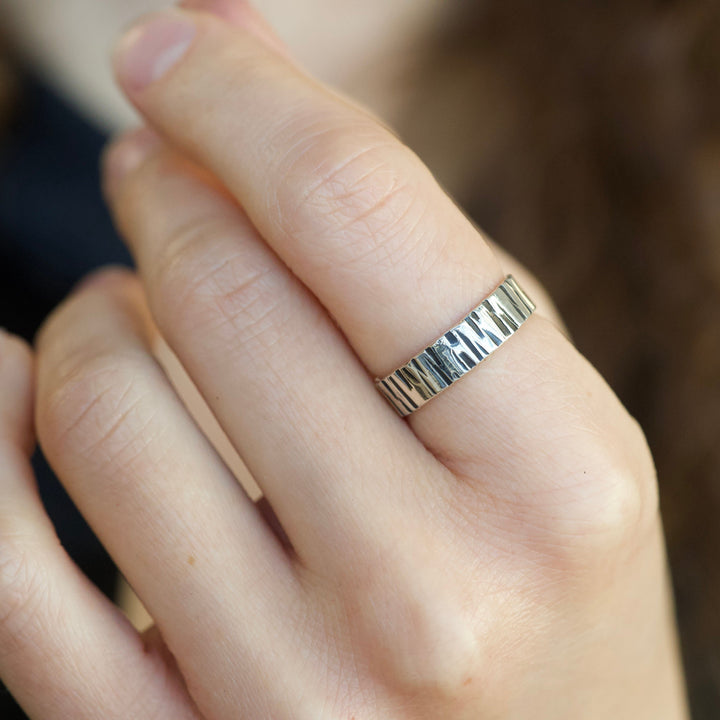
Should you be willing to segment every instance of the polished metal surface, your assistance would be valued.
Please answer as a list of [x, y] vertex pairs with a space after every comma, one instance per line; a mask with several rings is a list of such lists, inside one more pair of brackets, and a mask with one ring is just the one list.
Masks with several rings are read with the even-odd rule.
[[468, 314], [462, 322], [441, 336], [433, 343], [401, 367], [383, 379], [375, 378], [375, 384], [402, 417], [412, 413], [474, 368], [513, 335], [535, 309], [535, 305], [520, 287], [512, 276], [508, 275], [503, 283], [477, 307]]

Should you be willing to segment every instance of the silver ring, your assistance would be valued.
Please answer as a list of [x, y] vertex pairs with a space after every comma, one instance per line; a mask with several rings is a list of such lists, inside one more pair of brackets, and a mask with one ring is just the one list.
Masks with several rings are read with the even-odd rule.
[[411, 414], [474, 368], [512, 336], [534, 311], [536, 306], [510, 274], [496, 290], [466, 316], [463, 321], [442, 335], [433, 343], [405, 364], [383, 379], [375, 378], [375, 385], [402, 417]]

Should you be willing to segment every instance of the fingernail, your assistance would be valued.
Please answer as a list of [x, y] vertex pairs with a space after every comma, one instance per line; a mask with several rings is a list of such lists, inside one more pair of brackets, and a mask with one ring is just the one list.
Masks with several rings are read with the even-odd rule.
[[113, 195], [122, 181], [128, 174], [141, 165], [144, 160], [160, 145], [160, 137], [149, 128], [144, 127], [126, 133], [109, 145], [103, 155], [103, 186], [108, 195]]
[[156, 15], [129, 30], [121, 39], [117, 45], [114, 54], [116, 69], [119, 79], [124, 88], [137, 92], [166, 75], [183, 57], [191, 45], [196, 34], [196, 28], [189, 18], [178, 13], [165, 12]]

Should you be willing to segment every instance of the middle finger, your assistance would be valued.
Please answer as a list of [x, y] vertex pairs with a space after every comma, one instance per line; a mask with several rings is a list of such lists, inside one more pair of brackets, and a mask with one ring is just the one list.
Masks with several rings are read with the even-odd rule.
[[[437, 478], [448, 471], [424, 449], [405, 425], [398, 422], [369, 384], [367, 374], [323, 308], [263, 242], [240, 209], [192, 166], [160, 142], [140, 150], [146, 134], [128, 136], [108, 157], [109, 176], [123, 159], [145, 151], [145, 160], [108, 184], [108, 197], [136, 258], [158, 326], [190, 374], [269, 501], [297, 553], [304, 562], [330, 570], [348, 566], [348, 558], [361, 556], [394, 535], [388, 530], [415, 517], [408, 504], [431, 504], [445, 488]], [[327, 381], [334, 377], [343, 385], [341, 394]]]

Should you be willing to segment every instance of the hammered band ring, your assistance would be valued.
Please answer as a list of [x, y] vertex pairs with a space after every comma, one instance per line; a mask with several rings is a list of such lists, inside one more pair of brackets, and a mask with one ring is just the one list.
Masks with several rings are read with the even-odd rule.
[[383, 379], [375, 378], [375, 385], [402, 417], [411, 414], [474, 368], [513, 335], [535, 310], [535, 304], [520, 287], [512, 275], [508, 275], [498, 287], [457, 325], [442, 335], [433, 343], [402, 366]]

